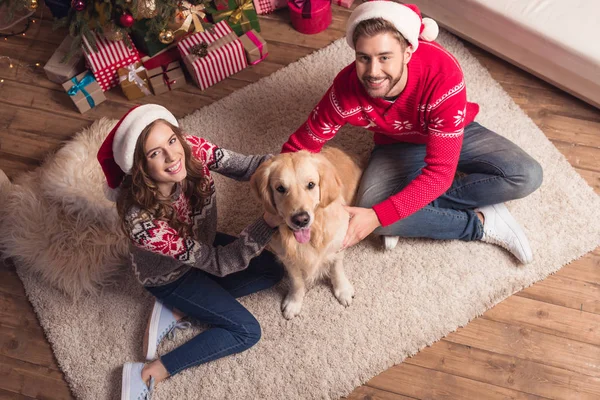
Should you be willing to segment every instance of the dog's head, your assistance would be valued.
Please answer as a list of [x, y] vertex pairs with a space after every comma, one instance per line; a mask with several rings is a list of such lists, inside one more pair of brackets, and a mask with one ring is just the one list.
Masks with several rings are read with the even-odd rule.
[[273, 214], [277, 214], [283, 218], [288, 228], [292, 230], [296, 239], [300, 243], [307, 243], [310, 239], [310, 228], [314, 220], [317, 207], [326, 207], [341, 195], [341, 181], [333, 165], [322, 154], [312, 154], [306, 151], [301, 151], [294, 153], [286, 153], [275, 156], [262, 164], [251, 178], [251, 186], [254, 193], [263, 204], [265, 210]]

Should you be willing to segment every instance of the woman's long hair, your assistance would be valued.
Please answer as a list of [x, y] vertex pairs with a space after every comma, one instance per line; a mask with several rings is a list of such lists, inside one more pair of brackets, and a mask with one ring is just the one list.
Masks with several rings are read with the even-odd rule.
[[186, 236], [192, 234], [192, 225], [180, 220], [172, 204], [173, 199], [164, 197], [160, 192], [156, 183], [147, 172], [147, 162], [143, 147], [153, 126], [160, 122], [170, 127], [183, 147], [185, 156], [186, 177], [181, 183], [181, 188], [185, 196], [189, 199], [192, 209], [196, 210], [202, 207], [204, 199], [211, 196], [213, 191], [209, 178], [205, 175], [203, 162], [194, 157], [181, 129], [162, 119], [158, 119], [146, 127], [140, 135], [137, 141], [134, 154], [133, 166], [130, 174], [126, 175], [120, 186], [120, 191], [116, 202], [118, 214], [122, 222], [122, 228], [126, 235], [129, 236], [129, 226], [126, 220], [126, 215], [133, 206], [138, 206], [147, 217], [166, 221], [179, 235]]

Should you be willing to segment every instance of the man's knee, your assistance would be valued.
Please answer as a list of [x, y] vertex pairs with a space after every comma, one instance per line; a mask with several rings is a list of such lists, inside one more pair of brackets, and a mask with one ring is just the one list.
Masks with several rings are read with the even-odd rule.
[[541, 186], [543, 179], [543, 170], [540, 164], [532, 158], [529, 157], [519, 164], [518, 172], [514, 176], [512, 180], [516, 185], [514, 194], [515, 198], [523, 198], [534, 192], [536, 190]]

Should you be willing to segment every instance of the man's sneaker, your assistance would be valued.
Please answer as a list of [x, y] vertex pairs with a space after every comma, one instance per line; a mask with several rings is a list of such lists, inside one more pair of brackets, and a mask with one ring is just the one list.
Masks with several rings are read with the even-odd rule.
[[395, 248], [399, 240], [399, 236], [382, 236], [384, 250], [391, 250]]
[[122, 378], [122, 385], [121, 400], [150, 400], [151, 392], [153, 389], [153, 379], [150, 383], [150, 387], [143, 381], [142, 376], [143, 363], [125, 363], [123, 367]]
[[504, 204], [501, 203], [479, 208], [474, 211], [480, 212], [484, 215], [483, 234], [482, 241], [495, 244], [501, 246], [509, 251], [524, 264], [530, 263], [533, 259], [532, 252], [527, 237], [519, 225], [511, 215]]
[[185, 329], [189, 328], [191, 324], [188, 322], [177, 322], [172, 311], [156, 299], [149, 324], [148, 337], [148, 346], [146, 354], [146, 359], [150, 361], [155, 359], [157, 355], [157, 349], [162, 340], [167, 336], [172, 339], [174, 331], [177, 329]]

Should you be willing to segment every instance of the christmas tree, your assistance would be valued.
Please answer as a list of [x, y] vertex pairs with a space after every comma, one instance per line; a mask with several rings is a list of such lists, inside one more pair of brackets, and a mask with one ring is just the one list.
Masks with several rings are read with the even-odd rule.
[[[154, 0], [46, 0], [46, 4], [55, 18], [55, 27], [68, 27], [69, 33], [72, 38], [72, 50], [74, 51], [80, 47], [84, 38], [95, 48], [95, 37], [94, 33], [102, 35], [110, 40], [117, 41], [123, 40], [129, 45], [129, 34], [133, 33], [149, 44], [161, 43], [165, 46], [173, 42], [178, 34], [185, 34], [204, 30], [206, 22], [204, 10], [206, 5], [200, 0], [184, 1]], [[18, 12], [35, 10], [38, 5], [37, 0], [0, 0], [0, 9], [3, 5], [7, 11], [7, 20], [10, 21]]]

